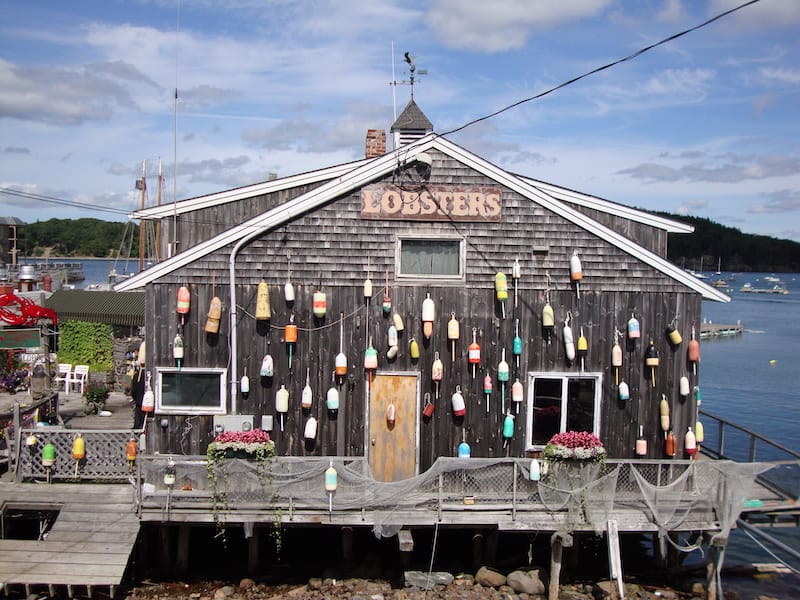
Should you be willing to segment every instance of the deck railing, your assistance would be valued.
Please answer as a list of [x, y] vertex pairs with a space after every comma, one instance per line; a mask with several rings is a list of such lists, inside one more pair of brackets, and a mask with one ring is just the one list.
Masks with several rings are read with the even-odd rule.
[[745, 427], [700, 409], [699, 413], [704, 425], [705, 439], [701, 447], [703, 453], [715, 459], [732, 460], [739, 462], [751, 462], [764, 461], [775, 462], [777, 466], [769, 471], [758, 476], [757, 482], [787, 500], [797, 500], [800, 496], [800, 453], [770, 439]]

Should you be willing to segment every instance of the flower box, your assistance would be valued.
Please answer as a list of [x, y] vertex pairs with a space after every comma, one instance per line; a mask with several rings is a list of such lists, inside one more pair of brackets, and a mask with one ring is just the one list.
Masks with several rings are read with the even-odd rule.
[[220, 434], [208, 445], [207, 456], [209, 463], [215, 463], [224, 458], [236, 458], [264, 460], [275, 456], [274, 443], [267, 432], [257, 429], [244, 432], [224, 432]]
[[568, 431], [554, 435], [547, 444], [543, 452], [543, 458], [547, 461], [552, 463], [565, 461], [596, 462], [603, 462], [607, 455], [606, 451], [598, 437], [589, 432]]

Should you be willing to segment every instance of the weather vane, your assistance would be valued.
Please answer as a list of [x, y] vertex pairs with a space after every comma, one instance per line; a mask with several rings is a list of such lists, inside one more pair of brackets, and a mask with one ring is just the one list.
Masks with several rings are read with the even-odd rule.
[[[397, 117], [396, 112], [396, 99], [394, 99], [394, 91], [397, 85], [410, 85], [411, 89], [411, 98], [413, 101], [414, 95], [414, 91], [415, 75], [427, 75], [428, 73], [427, 69], [417, 69], [415, 63], [415, 56], [406, 51], [404, 54], [404, 60], [409, 66], [409, 79], [397, 81], [394, 77], [394, 52], [392, 52], [393, 57], [392, 66], [392, 80], [389, 85], [393, 86], [393, 102], [395, 105], [395, 118]], [[395, 48], [393, 44], [391, 48]]]

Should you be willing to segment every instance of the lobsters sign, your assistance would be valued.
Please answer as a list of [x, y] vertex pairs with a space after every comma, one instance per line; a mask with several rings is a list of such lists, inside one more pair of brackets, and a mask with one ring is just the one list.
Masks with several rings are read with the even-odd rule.
[[473, 221], [499, 221], [501, 214], [501, 190], [495, 187], [479, 186], [458, 187], [454, 186], [429, 186], [419, 189], [405, 189], [392, 185], [384, 184], [362, 187], [362, 218], [375, 219], [434, 220]]

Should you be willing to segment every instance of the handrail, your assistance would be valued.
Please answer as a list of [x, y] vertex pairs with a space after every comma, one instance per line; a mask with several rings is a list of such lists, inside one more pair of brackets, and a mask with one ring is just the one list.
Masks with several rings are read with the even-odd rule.
[[725, 449], [724, 445], [725, 439], [724, 433], [726, 427], [739, 431], [747, 435], [749, 439], [749, 462], [755, 462], [756, 454], [756, 442], [762, 442], [775, 449], [787, 454], [795, 459], [800, 459], [800, 453], [789, 448], [749, 429], [724, 418], [714, 415], [703, 410], [697, 412], [702, 416], [713, 420], [718, 423], [718, 434], [717, 447], [712, 449], [707, 446], [702, 447], [703, 451], [716, 458], [730, 458], [725, 453]]

